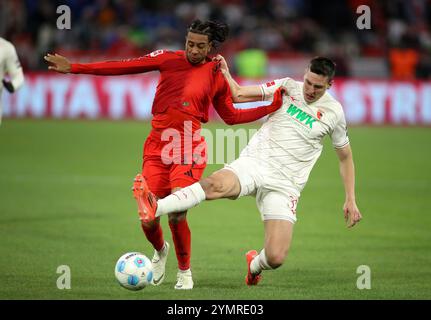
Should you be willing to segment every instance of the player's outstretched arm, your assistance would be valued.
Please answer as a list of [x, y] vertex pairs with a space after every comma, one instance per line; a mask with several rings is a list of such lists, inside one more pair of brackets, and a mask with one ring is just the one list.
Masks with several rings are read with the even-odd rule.
[[167, 59], [173, 56], [171, 53], [160, 50], [141, 57], [121, 60], [113, 61], [103, 61], [88, 63], [72, 63], [65, 57], [58, 54], [47, 54], [44, 58], [49, 64], [48, 70], [52, 70], [62, 73], [87, 74], [98, 75], [120, 75], [141, 73], [151, 71], [159, 70], [161, 64]]
[[49, 63], [48, 69], [51, 70], [61, 73], [67, 73], [71, 72], [71, 64], [69, 60], [65, 57], [58, 54], [54, 54], [54, 55], [47, 53], [43, 59]]
[[220, 65], [220, 69], [225, 78], [229, 84], [230, 89], [232, 94], [233, 103], [249, 102], [258, 101], [262, 101], [262, 91], [259, 85], [245, 86], [241, 86], [235, 81], [231, 75], [226, 61], [223, 56], [218, 55], [212, 60], [218, 61]]
[[273, 96], [273, 102], [269, 105], [259, 106], [254, 108], [242, 109], [238, 109], [234, 107], [227, 85], [226, 86], [226, 90], [213, 99], [213, 105], [217, 112], [226, 124], [231, 125], [246, 123], [255, 121], [267, 115], [276, 111], [282, 106], [283, 102], [283, 96], [286, 94], [287, 90], [285, 87], [281, 86], [276, 90]]
[[346, 196], [345, 202], [343, 207], [344, 215], [348, 228], [352, 227], [359, 222], [363, 218], [356, 204], [355, 191], [355, 172], [353, 159], [352, 152], [350, 145], [345, 146], [345, 147], [337, 149], [336, 150], [340, 163], [340, 172], [343, 182], [345, 190]]

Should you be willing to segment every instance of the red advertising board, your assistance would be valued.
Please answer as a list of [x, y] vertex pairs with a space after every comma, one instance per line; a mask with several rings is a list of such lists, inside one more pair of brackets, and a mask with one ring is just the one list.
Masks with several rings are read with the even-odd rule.
[[[2, 97], [3, 117], [21, 117], [50, 118], [125, 119], [151, 119], [151, 106], [157, 85], [158, 73], [141, 75], [109, 77], [81, 75], [62, 75], [47, 73], [31, 73], [26, 75], [26, 84], [12, 96], [5, 92]], [[336, 79], [334, 84], [330, 91], [343, 106], [349, 124], [376, 124], [431, 125], [431, 82], [403, 82], [387, 80], [355, 79]], [[250, 83], [250, 80], [238, 79], [239, 83]], [[271, 79], [265, 79], [254, 83], [264, 83]], [[216, 118], [212, 111], [212, 119]], [[246, 107], [254, 104], [247, 104]]]

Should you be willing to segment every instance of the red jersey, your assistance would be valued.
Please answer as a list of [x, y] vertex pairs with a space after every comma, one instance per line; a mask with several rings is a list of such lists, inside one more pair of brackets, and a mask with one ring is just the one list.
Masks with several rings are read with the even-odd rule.
[[117, 75], [141, 73], [151, 71], [160, 71], [160, 76], [152, 108], [153, 119], [151, 124], [157, 132], [167, 128], [173, 128], [183, 131], [184, 121], [192, 121], [194, 131], [200, 128], [200, 123], [208, 122], [208, 110], [211, 103], [224, 121], [228, 124], [236, 124], [254, 121], [274, 111], [274, 108], [262, 107], [241, 110], [234, 107], [229, 86], [219, 68], [217, 63], [208, 59], [202, 64], [192, 65], [187, 59], [184, 51], [174, 51], [158, 50], [142, 57], [132, 59], [81, 64], [71, 64], [71, 73], [83, 73], [101, 75]]

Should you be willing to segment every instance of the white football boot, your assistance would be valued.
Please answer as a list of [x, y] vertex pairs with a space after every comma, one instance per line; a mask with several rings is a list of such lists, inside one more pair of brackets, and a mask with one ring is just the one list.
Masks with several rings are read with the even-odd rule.
[[180, 290], [188, 290], [193, 289], [193, 285], [194, 285], [192, 277], [192, 274], [190, 269], [186, 270], [178, 270], [177, 275], [177, 282], [174, 288]]
[[152, 259], [153, 273], [153, 279], [151, 283], [152, 285], [156, 286], [160, 285], [163, 281], [165, 277], [165, 268], [167, 260], [170, 245], [165, 240], [165, 244], [162, 250], [159, 252], [155, 250], [155, 252]]

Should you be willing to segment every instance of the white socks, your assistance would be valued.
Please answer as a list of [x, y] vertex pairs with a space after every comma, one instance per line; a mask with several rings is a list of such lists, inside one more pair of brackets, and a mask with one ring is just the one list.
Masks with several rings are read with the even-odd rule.
[[192, 185], [177, 191], [174, 193], [162, 199], [158, 200], [158, 205], [156, 213], [156, 217], [164, 215], [175, 212], [182, 212], [187, 210], [197, 205], [206, 199], [205, 191], [203, 189], [201, 185], [197, 182]]
[[260, 274], [262, 270], [266, 270], [273, 269], [268, 263], [266, 258], [265, 251], [263, 248], [260, 253], [253, 259], [250, 265], [250, 270], [252, 274]]

